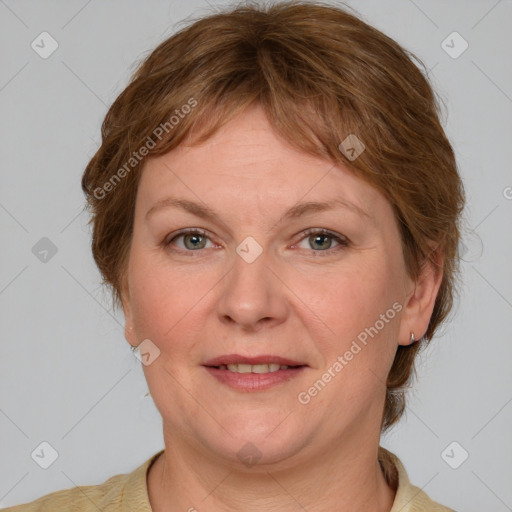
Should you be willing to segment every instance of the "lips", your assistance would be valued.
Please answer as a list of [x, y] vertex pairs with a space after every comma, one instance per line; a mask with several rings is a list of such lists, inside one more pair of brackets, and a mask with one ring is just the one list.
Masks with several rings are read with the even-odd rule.
[[223, 365], [238, 364], [254, 365], [271, 364], [278, 364], [282, 366], [297, 367], [308, 366], [306, 363], [274, 355], [263, 355], [251, 357], [244, 356], [237, 354], [230, 354], [217, 357], [209, 360], [204, 363], [203, 366], [212, 367], [219, 367]]
[[[298, 378], [307, 370], [307, 365], [297, 366], [278, 365], [277, 363], [251, 365], [242, 363], [238, 364], [234, 363], [228, 365], [212, 366], [203, 366], [208, 373], [215, 379], [223, 385], [240, 392], [260, 392], [270, 390], [278, 386], [284, 386], [286, 383]], [[271, 359], [297, 363], [289, 359], [279, 358], [272, 356]], [[223, 359], [217, 358], [217, 361], [214, 359], [208, 362], [216, 362]], [[245, 358], [251, 360], [260, 359], [258, 358]], [[271, 368], [275, 366], [279, 368]]]

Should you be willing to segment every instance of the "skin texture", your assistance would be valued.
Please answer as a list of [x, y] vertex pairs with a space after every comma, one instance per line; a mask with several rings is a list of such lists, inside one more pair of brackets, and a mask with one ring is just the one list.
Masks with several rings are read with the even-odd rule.
[[[153, 362], [143, 368], [152, 397], [163, 419], [165, 449], [148, 474], [148, 489], [153, 510], [272, 511], [310, 510], [390, 511], [395, 494], [385, 481], [377, 460], [386, 381], [398, 344], [409, 345], [411, 330], [418, 340], [426, 331], [442, 276], [428, 266], [416, 283], [406, 273], [398, 227], [391, 206], [381, 193], [342, 167], [297, 151], [275, 134], [260, 107], [251, 107], [226, 125], [202, 146], [182, 146], [146, 162], [138, 189], [134, 227], [123, 300], [126, 339], [133, 347], [148, 338], [161, 352]], [[232, 352], [252, 356], [270, 354], [291, 358], [309, 365], [300, 376], [265, 391], [247, 392], [232, 389], [214, 379], [202, 365], [209, 359]], [[397, 302], [402, 309], [355, 355], [307, 405], [298, 402], [298, 393], [308, 390], [366, 328], [373, 326]], [[310, 214], [282, 221], [283, 212], [301, 202], [341, 198], [367, 211], [370, 220], [344, 207]], [[166, 207], [145, 215], [157, 202], [170, 196], [187, 199], [215, 209], [221, 219], [208, 221], [182, 209]], [[248, 264], [235, 250], [250, 235], [264, 250], [254, 262]], [[240, 461], [236, 454], [249, 441], [262, 453], [258, 463], [250, 467]], [[309, 228], [323, 228], [349, 240], [347, 247], [332, 238], [303, 234]], [[199, 228], [208, 233], [180, 236], [166, 246], [182, 228]]]

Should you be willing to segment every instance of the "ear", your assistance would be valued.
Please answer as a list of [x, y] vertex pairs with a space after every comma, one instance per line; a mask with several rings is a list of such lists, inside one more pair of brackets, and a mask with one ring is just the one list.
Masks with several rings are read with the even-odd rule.
[[134, 320], [130, 299], [129, 289], [126, 283], [123, 283], [122, 288], [120, 292], [120, 297], [125, 320], [125, 324], [124, 331], [125, 338], [132, 347], [136, 347], [139, 343], [136, 336]]
[[414, 333], [415, 339], [418, 340], [423, 337], [427, 330], [434, 307], [436, 298], [442, 281], [443, 273], [443, 256], [439, 249], [435, 249], [432, 254], [431, 259], [427, 259], [423, 266], [420, 274], [418, 278], [415, 282], [410, 280], [408, 286], [412, 288], [406, 297], [401, 321], [398, 341], [399, 345], [411, 345], [411, 333]]

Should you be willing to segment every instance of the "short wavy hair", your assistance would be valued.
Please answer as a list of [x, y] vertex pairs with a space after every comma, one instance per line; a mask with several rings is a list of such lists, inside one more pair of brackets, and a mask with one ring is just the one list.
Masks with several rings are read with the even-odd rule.
[[[381, 428], [383, 432], [399, 420], [405, 409], [405, 390], [415, 372], [414, 360], [420, 348], [427, 344], [452, 308], [458, 280], [460, 223], [465, 197], [454, 154], [440, 121], [440, 100], [430, 84], [422, 61], [390, 38], [347, 10], [319, 1], [291, 1], [267, 5], [248, 3], [196, 18], [160, 44], [139, 63], [128, 84], [109, 109], [102, 124], [102, 144], [84, 169], [82, 184], [93, 227], [92, 252], [105, 284], [111, 290], [114, 308], [122, 306], [133, 227], [136, 192], [145, 159], [166, 153], [184, 141], [200, 144], [252, 103], [262, 106], [273, 128], [296, 148], [345, 166], [385, 195], [392, 206], [399, 227], [407, 273], [415, 280], [426, 262], [437, 265], [435, 256], [442, 252], [442, 280], [426, 334], [419, 343], [398, 347], [388, 378]], [[356, 135], [366, 148], [355, 160], [339, 147], [348, 135]]]

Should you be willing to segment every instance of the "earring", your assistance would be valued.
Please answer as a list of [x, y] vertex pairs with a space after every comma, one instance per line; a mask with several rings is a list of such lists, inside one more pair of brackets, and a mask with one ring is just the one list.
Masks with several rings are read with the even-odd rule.
[[415, 343], [416, 341], [414, 333], [411, 331], [410, 343], [411, 345]]

